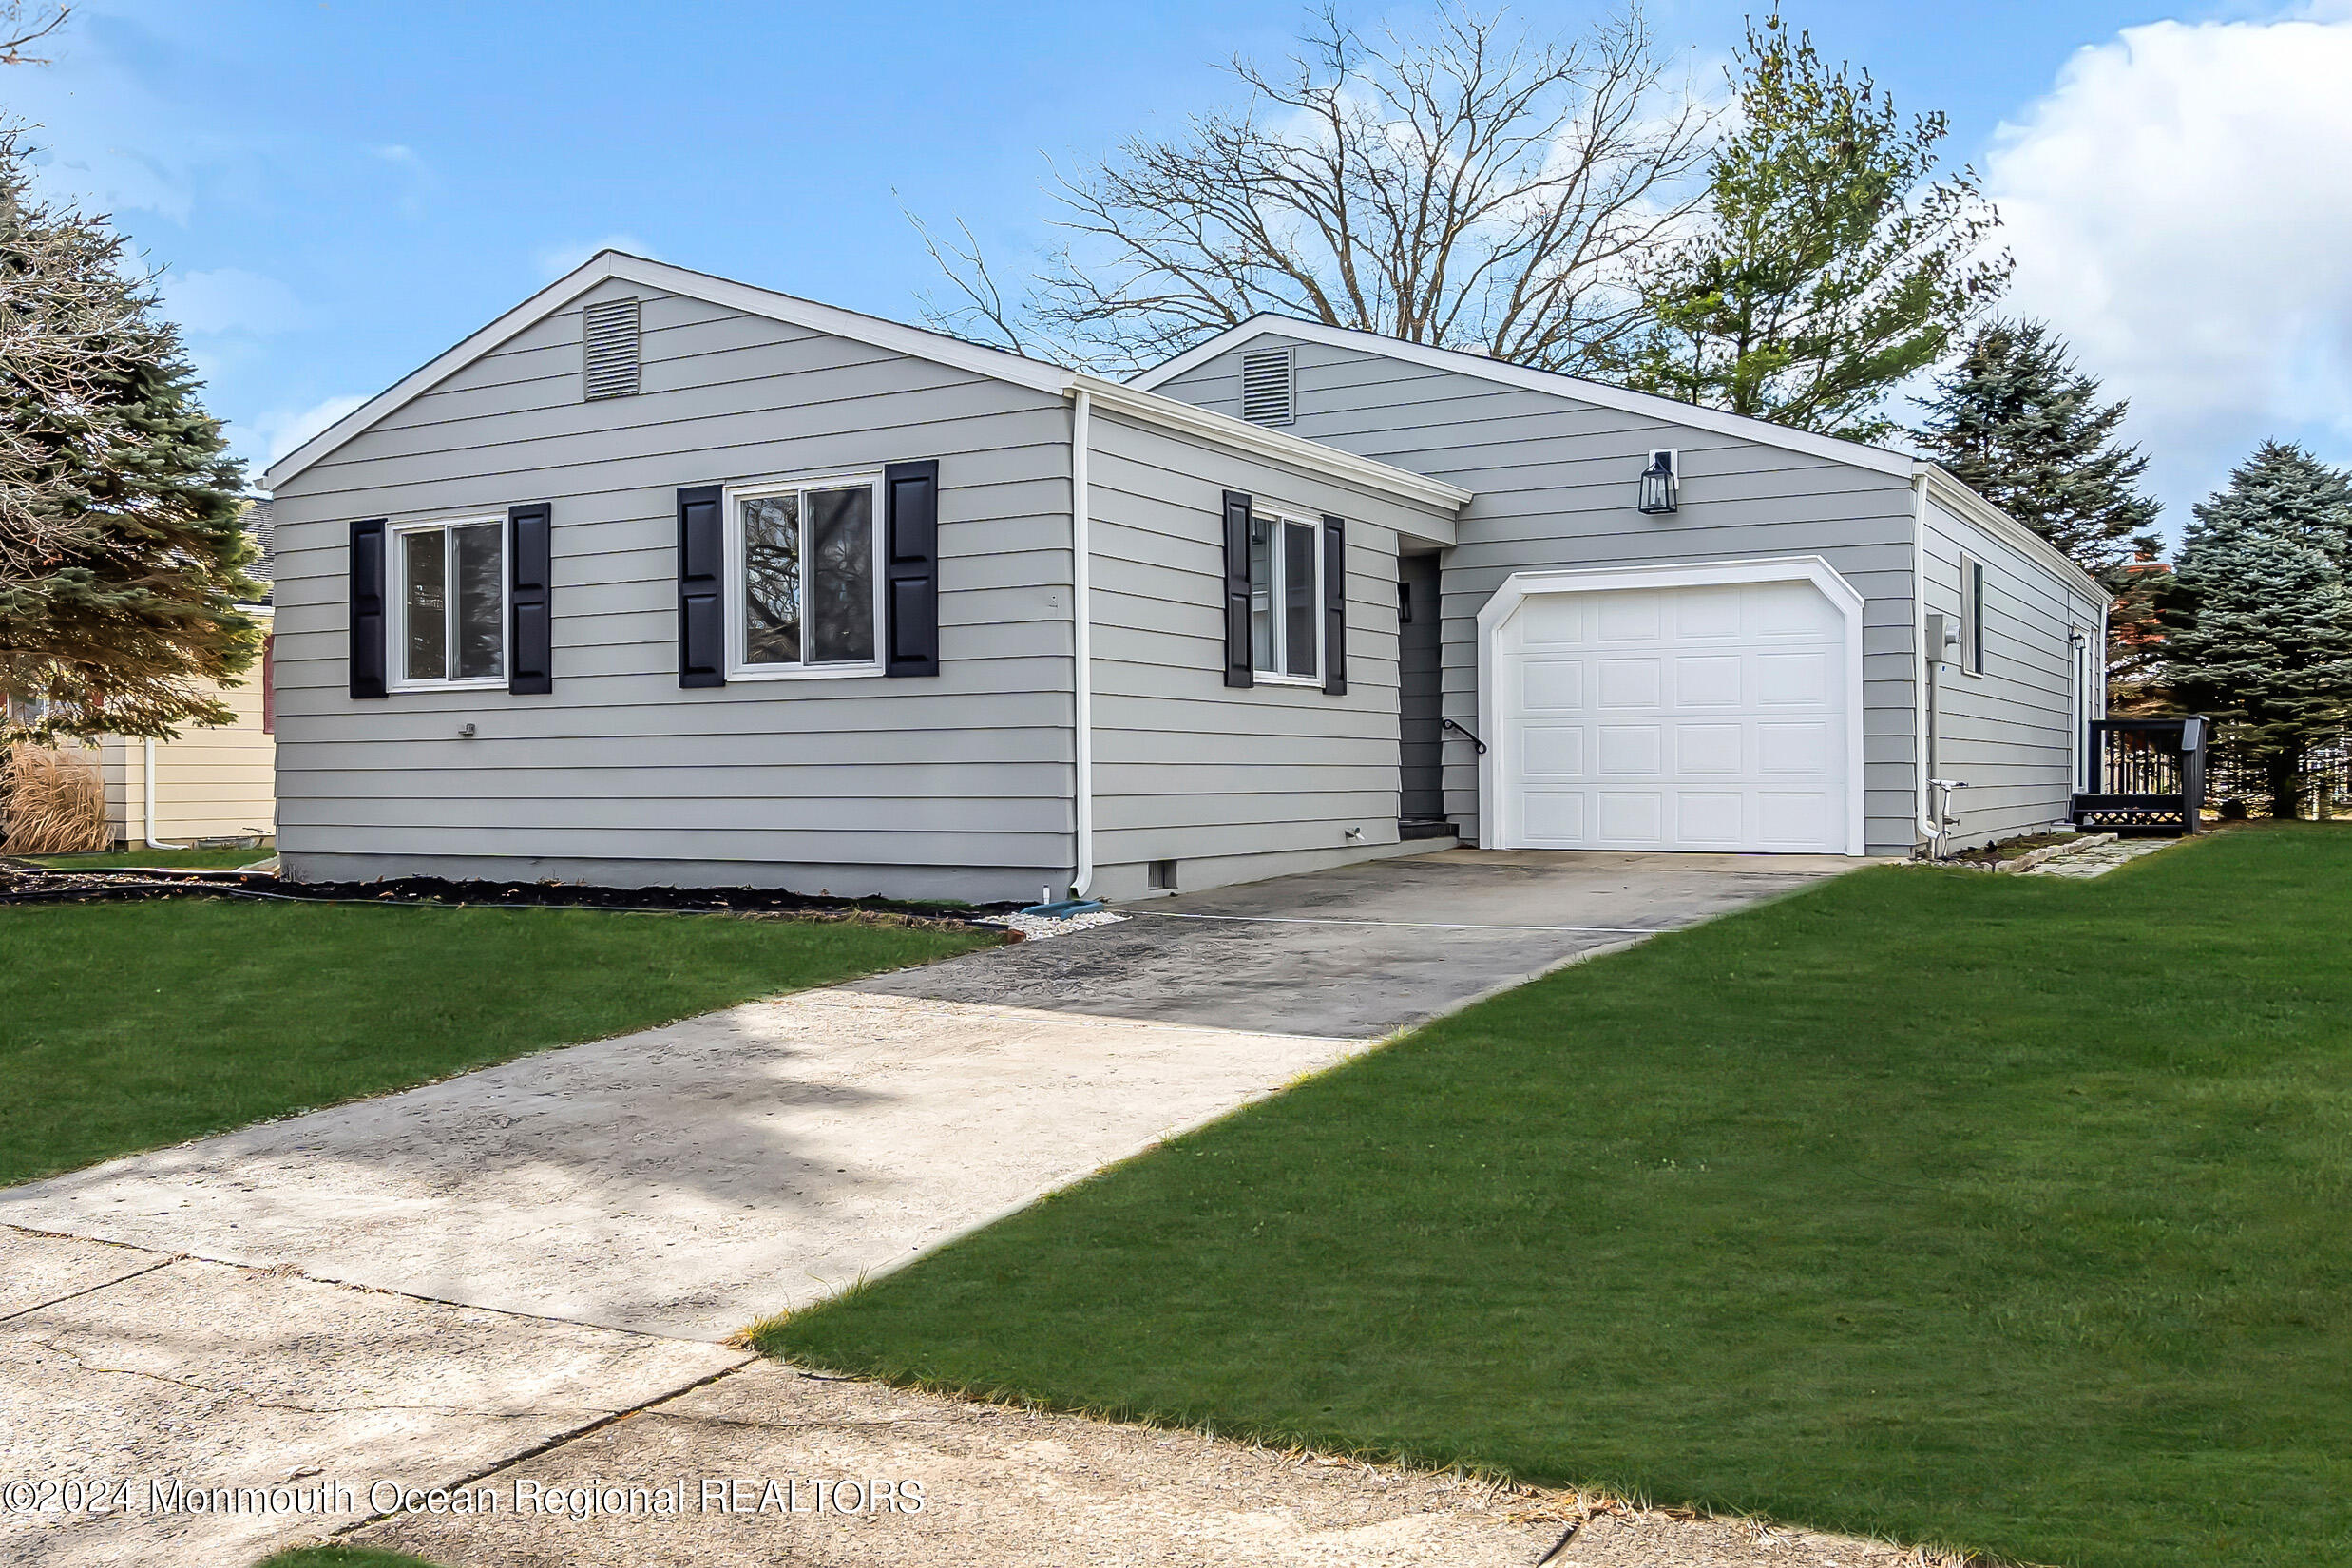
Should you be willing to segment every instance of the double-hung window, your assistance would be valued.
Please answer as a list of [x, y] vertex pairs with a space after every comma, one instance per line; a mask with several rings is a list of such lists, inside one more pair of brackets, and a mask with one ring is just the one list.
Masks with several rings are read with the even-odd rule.
[[729, 493], [728, 569], [735, 606], [730, 676], [748, 679], [877, 673], [879, 478], [862, 477], [737, 488]]
[[1257, 676], [1278, 681], [1320, 682], [1323, 614], [1320, 529], [1310, 523], [1252, 514], [1249, 539], [1252, 660]]
[[409, 689], [503, 684], [506, 680], [506, 518], [492, 517], [396, 524], [391, 528], [395, 686]]

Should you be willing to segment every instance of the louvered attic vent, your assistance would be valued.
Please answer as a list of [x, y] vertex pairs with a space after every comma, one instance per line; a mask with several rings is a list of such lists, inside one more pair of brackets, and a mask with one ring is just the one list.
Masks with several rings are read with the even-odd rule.
[[583, 396], [588, 400], [632, 395], [640, 392], [640, 301], [634, 297], [589, 304], [583, 312]]
[[1286, 425], [1294, 421], [1295, 385], [1292, 349], [1285, 347], [1247, 352], [1243, 357], [1242, 417], [1247, 421], [1267, 425]]

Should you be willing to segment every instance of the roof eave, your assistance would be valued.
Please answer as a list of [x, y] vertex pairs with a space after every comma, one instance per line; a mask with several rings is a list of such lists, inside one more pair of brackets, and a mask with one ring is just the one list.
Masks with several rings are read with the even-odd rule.
[[1927, 459], [1915, 460], [1915, 476], [1925, 485], [1930, 499], [1941, 502], [2068, 581], [2095, 603], [2105, 604], [2112, 596], [2103, 584], [2043, 537], [1978, 493], [1940, 465]]
[[1355, 348], [1394, 358], [1722, 434], [1853, 466], [1896, 478], [1908, 478], [1915, 459], [1907, 454], [1555, 372], [1536, 369], [1475, 354], [1405, 341], [1372, 333], [1261, 312], [1131, 380], [1130, 384], [1150, 391], [1254, 336], [1273, 333], [1337, 347]]
[[1403, 497], [1449, 513], [1457, 512], [1474, 498], [1474, 492], [1453, 484], [1348, 452], [1344, 449], [1241, 420], [1122, 383], [1081, 373], [1070, 373], [1069, 392], [1085, 391], [1097, 405], [1163, 428], [1196, 435], [1348, 483]]

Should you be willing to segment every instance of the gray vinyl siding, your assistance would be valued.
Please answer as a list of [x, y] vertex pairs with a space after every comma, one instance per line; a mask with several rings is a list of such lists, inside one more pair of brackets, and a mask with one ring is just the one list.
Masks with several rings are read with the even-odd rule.
[[[1913, 594], [1915, 494], [1908, 481], [1855, 466], [1355, 349], [1298, 341], [1271, 331], [1153, 389], [1158, 392], [1237, 416], [1242, 349], [1290, 341], [1296, 354], [1297, 417], [1291, 432], [1459, 485], [1477, 493], [1460, 521], [1457, 545], [1443, 554], [1444, 715], [1474, 730], [1478, 722], [1477, 613], [1512, 572], [1803, 555], [1821, 556], [1864, 597], [1863, 726], [1867, 851], [1907, 855], [1917, 843], [1916, 644]], [[1444, 743], [1445, 813], [1473, 838], [1479, 822], [1477, 755], [1464, 736], [1448, 732]], [[1673, 517], [1644, 517], [1635, 509], [1637, 476], [1653, 448], [1677, 449], [1682, 475], [1682, 508]]]
[[[279, 847], [295, 875], [336, 877], [419, 873], [575, 879], [628, 885], [742, 883], [829, 892], [1009, 897], [1067, 885], [1073, 832], [1068, 410], [1058, 398], [939, 364], [615, 279], [479, 357], [301, 473], [277, 494]], [[735, 682], [720, 690], [680, 690], [677, 676], [675, 489], [687, 485], [873, 471], [890, 460], [940, 461], [940, 676]], [[495, 510], [526, 500], [553, 503], [554, 683], [552, 695], [516, 698], [500, 691], [413, 692], [356, 702], [347, 697], [347, 523]], [[581, 304], [633, 296], [643, 300], [642, 392], [591, 403], [581, 399]]]
[[1978, 845], [2045, 829], [2068, 819], [2078, 753], [2075, 664], [2069, 635], [2078, 627], [2097, 645], [2103, 606], [2020, 548], [1931, 501], [1924, 517], [1922, 599], [1925, 611], [1959, 618], [1963, 610], [1962, 558], [1973, 559], [1985, 566], [1984, 672], [1967, 674], [1957, 660], [1942, 666], [1938, 679], [1938, 775], [1966, 784], [1954, 799], [1955, 846]]
[[1409, 587], [1414, 620], [1400, 627], [1401, 814], [1406, 817], [1442, 817], [1444, 812], [1442, 643], [1439, 557], [1431, 552], [1403, 556], [1399, 578]]
[[[1409, 504], [1114, 416], [1097, 415], [1092, 426], [1090, 477], [1097, 890], [1119, 899], [1142, 895], [1149, 861], [1176, 859], [1180, 890], [1353, 861], [1396, 847], [1399, 794], [1397, 567], [1399, 531], [1428, 527], [1438, 515]], [[1312, 522], [1329, 514], [1346, 520], [1348, 692], [1266, 682], [1238, 689], [1224, 685], [1222, 493], [1249, 492], [1258, 511]]]

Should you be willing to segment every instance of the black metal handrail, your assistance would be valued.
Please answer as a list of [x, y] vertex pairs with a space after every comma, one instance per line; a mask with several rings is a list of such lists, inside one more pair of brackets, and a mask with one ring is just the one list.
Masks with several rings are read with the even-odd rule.
[[1479, 755], [1484, 755], [1489, 748], [1476, 735], [1459, 722], [1448, 717], [1442, 720], [1442, 728], [1452, 730], [1459, 733], [1470, 741]]

